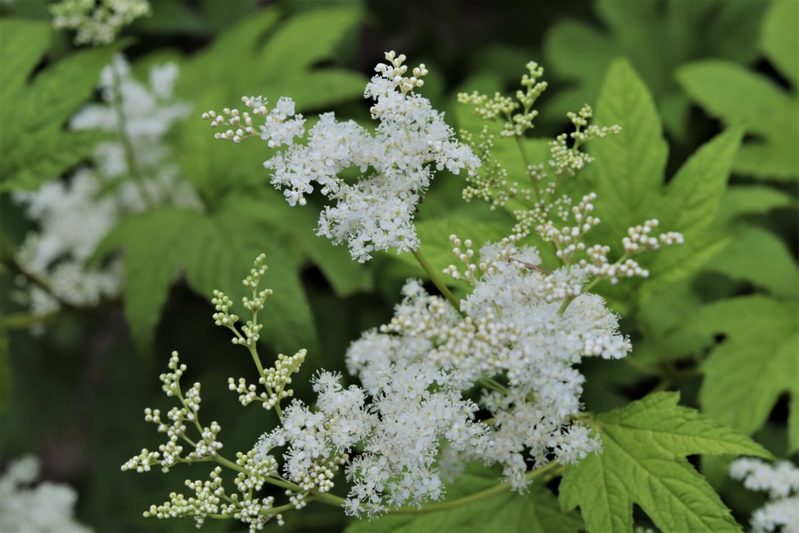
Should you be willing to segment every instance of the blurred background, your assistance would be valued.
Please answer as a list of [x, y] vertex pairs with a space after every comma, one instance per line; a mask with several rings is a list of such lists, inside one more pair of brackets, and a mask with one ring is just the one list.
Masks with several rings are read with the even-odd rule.
[[[200, 243], [205, 221], [222, 219], [228, 208], [244, 213], [240, 198], [254, 191], [278, 213], [253, 220], [224, 219], [225, 239], [201, 245], [204, 254], [215, 254], [221, 266], [208, 272], [178, 258], [172, 275], [161, 281], [147, 266], [172, 260], [145, 235], [133, 243], [117, 230], [94, 261], [104, 262], [120, 248], [137, 257], [139, 271], [128, 265], [122, 294], [86, 308], [64, 309], [37, 319], [21, 296], [20, 274], [8, 260], [0, 274], [0, 383], [0, 463], [28, 453], [41, 458], [42, 478], [69, 483], [79, 491], [78, 518], [98, 531], [181, 531], [193, 529], [191, 522], [144, 520], [140, 512], [181, 486], [185, 477], [203, 478], [202, 466], [176, 468], [167, 475], [120, 473], [120, 465], [143, 446], [154, 447], [161, 439], [142, 419], [144, 406], [166, 408], [158, 379], [171, 350], [179, 350], [190, 369], [189, 379], [203, 382], [205, 420], [220, 420], [226, 450], [246, 449], [271, 424], [258, 409], [242, 409], [227, 388], [228, 376], [251, 376], [251, 362], [211, 320], [210, 290], [217, 287], [235, 293], [259, 247], [266, 250], [271, 270], [264, 283], [275, 290], [274, 313], [266, 306], [264, 353], [309, 348], [306, 377], [317, 367], [344, 370], [343, 356], [348, 344], [365, 330], [388, 320], [405, 276], [420, 274], [412, 265], [386, 254], [363, 266], [350, 262], [346, 250], [303, 238], [312, 235], [315, 217], [285, 211], [279, 194], [264, 193], [263, 147], [215, 142], [200, 112], [238, 104], [240, 95], [294, 96], [303, 112], [333, 109], [339, 115], [368, 121], [368, 108], [361, 95], [364, 83], [387, 49], [405, 53], [412, 65], [424, 61], [431, 74], [422, 92], [455, 123], [454, 96], [461, 89], [515, 88], [528, 60], [542, 64], [550, 87], [539, 101], [535, 136], [551, 136], [566, 130], [565, 112], [596, 100], [606, 69], [615, 58], [627, 57], [654, 97], [669, 145], [667, 177], [693, 152], [730, 123], [744, 127], [747, 142], [759, 144], [763, 152], [737, 164], [726, 206], [731, 215], [719, 223], [739, 244], [667, 291], [674, 299], [656, 310], [664, 316], [627, 317], [625, 327], [644, 352], [663, 349], [652, 329], [677, 321], [701, 303], [747, 294], [796, 300], [797, 210], [796, 77], [764, 44], [762, 30], [771, 2], [755, 0], [436, 1], [373, 2], [218, 0], [152, 0], [152, 13], [124, 30], [120, 44], [133, 72], [144, 81], [151, 66], [170, 60], [180, 67], [174, 97], [192, 108], [164, 137], [180, 176], [195, 188], [202, 204], [197, 220], [187, 219], [183, 235]], [[589, 409], [610, 409], [660, 386], [682, 390], [685, 404], [696, 403], [699, 378], [688, 354], [670, 354], [668, 383], [624, 367], [584, 368], [589, 384], [585, 397]], [[729, 106], [707, 91], [707, 80], [690, 69], [710, 61], [728, 66], [789, 99], [781, 120], [796, 121], [786, 127], [769, 118], [771, 100], [742, 85]], [[18, 248], [38, 224], [10, 192], [0, 194], [3, 247]], [[283, 530], [336, 531], [346, 526], [346, 518], [330, 507], [312, 507], [313, 512], [293, 513]], [[782, 396], [757, 438], [779, 453], [783, 450], [789, 398]], [[0, 15], [49, 24], [48, 2], [35, 0], [0, 1]], [[458, 201], [460, 184], [455, 178], [437, 183], [419, 218], [435, 218], [439, 210]], [[37, 72], [77, 54], [70, 32], [52, 32]], [[723, 475], [714, 480], [740, 520], [762, 500], [722, 481]], [[208, 523], [207, 531], [235, 531], [235, 523]], [[47, 116], [47, 101], [38, 112]]]

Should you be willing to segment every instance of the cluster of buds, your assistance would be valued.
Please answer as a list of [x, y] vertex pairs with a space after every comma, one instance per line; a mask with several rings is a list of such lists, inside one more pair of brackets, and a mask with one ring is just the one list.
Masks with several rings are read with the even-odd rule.
[[[211, 120], [211, 127], [216, 128], [225, 126], [229, 129], [214, 134], [214, 138], [220, 140], [230, 140], [236, 143], [240, 143], [244, 138], [261, 135], [253, 125], [253, 118], [249, 112], [242, 112], [235, 108], [224, 108], [220, 114], [212, 110], [202, 113], [202, 120]], [[255, 109], [253, 109], [253, 114], [259, 114], [258, 110], [266, 108], [262, 104], [258, 103]], [[246, 102], [247, 96], [241, 99]]]
[[641, 224], [629, 228], [626, 235], [622, 240], [624, 252], [621, 258], [612, 264], [607, 257], [610, 252], [610, 247], [605, 245], [594, 245], [586, 251], [589, 260], [581, 260], [580, 265], [588, 273], [598, 278], [606, 278], [613, 284], [617, 283], [619, 279], [635, 277], [647, 278], [650, 272], [631, 257], [645, 252], [657, 250], [662, 247], [680, 244], [684, 242], [683, 235], [677, 232], [667, 232], [653, 237], [652, 232], [659, 224], [658, 219], [650, 219]]
[[550, 144], [550, 156], [549, 165], [553, 170], [556, 176], [573, 176], [577, 172], [593, 161], [593, 157], [579, 149], [589, 140], [606, 137], [612, 134], [617, 134], [621, 132], [621, 127], [617, 125], [601, 126], [589, 123], [594, 113], [589, 105], [584, 105], [578, 113], [568, 112], [567, 116], [575, 127], [574, 131], [568, 134], [564, 133], [557, 136]]
[[389, 63], [380, 63], [376, 65], [375, 70], [384, 77], [395, 82], [403, 94], [410, 92], [417, 88], [421, 88], [424, 84], [423, 77], [427, 75], [428, 71], [425, 65], [421, 64], [412, 69], [412, 75], [409, 77], [404, 77], [409, 67], [403, 64], [407, 58], [404, 53], [397, 55], [394, 50], [385, 53], [385, 58]]
[[478, 282], [478, 266], [474, 261], [473, 242], [469, 239], [462, 241], [457, 235], [453, 234], [448, 237], [453, 246], [452, 251], [453, 255], [459, 259], [465, 267], [462, 273], [455, 265], [450, 265], [443, 270], [444, 274], [448, 275], [454, 279], [464, 279], [468, 282], [473, 285]]
[[659, 224], [658, 219], [650, 219], [639, 225], [628, 228], [627, 236], [622, 239], [622, 243], [626, 254], [632, 255], [643, 252], [656, 250], [663, 246], [668, 246], [678, 244], [682, 244], [684, 241], [682, 234], [675, 232], [671, 232], [663, 233], [657, 236], [651, 236], [652, 232]]
[[547, 88], [547, 83], [539, 80], [543, 74], [543, 68], [534, 62], [529, 62], [526, 66], [528, 72], [523, 75], [521, 81], [522, 89], [517, 90], [514, 99], [497, 92], [491, 97], [477, 92], [467, 93], [458, 93], [457, 98], [459, 103], [473, 105], [476, 114], [481, 118], [490, 121], [501, 119], [505, 121], [500, 133], [501, 137], [523, 137], [526, 131], [533, 128], [533, 121], [539, 113], [533, 107], [537, 99]]
[[595, 207], [593, 203], [596, 199], [596, 194], [592, 192], [584, 196], [578, 204], [572, 207], [572, 212], [575, 222], [573, 226], [568, 225], [558, 228], [549, 219], [543, 224], [539, 225], [536, 229], [540, 236], [546, 241], [551, 242], [556, 246], [556, 256], [566, 264], [570, 264], [572, 257], [578, 252], [584, 251], [586, 247], [585, 243], [581, 240], [585, 233], [598, 224], [600, 220], [591, 214]]
[[[167, 472], [177, 463], [188, 463], [200, 461], [216, 456], [223, 444], [216, 439], [222, 427], [214, 420], [210, 425], [203, 427], [200, 423], [198, 417], [201, 403], [200, 384], [195, 382], [184, 394], [181, 389], [180, 380], [187, 368], [185, 364], [180, 363], [178, 353], [172, 352], [168, 365], [170, 372], [161, 374], [162, 388], [166, 396], [178, 398], [181, 405], [171, 408], [167, 414], [167, 420], [163, 420], [159, 409], [145, 408], [145, 421], [157, 425], [157, 431], [167, 435], [167, 442], [158, 446], [158, 451], [151, 451], [145, 448], [140, 453], [129, 460], [122, 466], [122, 470], [135, 470], [139, 472], [149, 471], [153, 465], [160, 465], [162, 471]], [[184, 447], [181, 442], [191, 442], [187, 437], [187, 428], [189, 424], [196, 428], [200, 438], [193, 445], [194, 449], [184, 455]]]

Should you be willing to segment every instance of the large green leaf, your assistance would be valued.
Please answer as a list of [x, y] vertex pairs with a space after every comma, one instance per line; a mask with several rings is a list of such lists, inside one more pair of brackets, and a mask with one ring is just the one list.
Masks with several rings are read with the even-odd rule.
[[720, 58], [745, 64], [755, 58], [755, 45], [759, 22], [766, 7], [767, 2], [731, 2], [719, 0], [670, 1], [644, 0], [632, 1], [600, 0], [593, 4], [604, 28], [596, 28], [586, 23], [568, 19], [557, 23], [547, 33], [544, 46], [547, 62], [558, 76], [572, 85], [556, 95], [545, 112], [548, 117], [562, 119], [566, 111], [574, 111], [584, 104], [592, 102], [599, 92], [604, 73], [615, 57], [625, 56], [635, 67], [653, 93], [670, 133], [678, 137], [686, 136], [689, 103], [673, 79], [673, 71], [684, 63], [701, 58]]
[[670, 532], [706, 532], [741, 531], [728, 510], [709, 484], [686, 459], [687, 454], [730, 455], [744, 454], [770, 458], [768, 451], [749, 439], [693, 410], [678, 405], [679, 395], [675, 393], [657, 393], [618, 409], [598, 416], [591, 423], [601, 436], [603, 452], [591, 455], [578, 464], [567, 469], [560, 484], [560, 500], [563, 507], [570, 510], [579, 506], [588, 531], [601, 533], [631, 531], [633, 527], [632, 512], [636, 503], [652, 520], [659, 529]]
[[729, 124], [743, 127], [753, 137], [743, 145], [734, 167], [738, 172], [758, 178], [781, 180], [799, 180], [799, 151], [795, 150], [799, 143], [799, 97], [797, 90], [796, 66], [799, 62], [799, 47], [796, 42], [799, 31], [799, 2], [782, 0], [774, 2], [764, 24], [763, 50], [775, 66], [793, 82], [793, 88], [789, 91], [778, 85], [772, 80], [738, 65], [715, 60], [695, 62], [681, 68], [677, 73], [677, 78], [687, 93], [713, 116]]
[[275, 290], [264, 316], [264, 337], [279, 350], [292, 351], [304, 346], [313, 349], [317, 343], [311, 311], [299, 278], [302, 257], [298, 249], [287, 237], [255, 216], [244, 200], [229, 198], [214, 213], [207, 215], [183, 209], [161, 208], [125, 220], [105, 238], [98, 253], [119, 249], [124, 250], [126, 268], [124, 292], [126, 313], [133, 333], [142, 348], [148, 347], [170, 287], [179, 274], [183, 274], [191, 287], [208, 298], [214, 289], [221, 289], [237, 299], [246, 294], [240, 283], [246, 273], [246, 265], [261, 252], [266, 253], [270, 270], [264, 280], [265, 285]]
[[[724, 300], [707, 305], [688, 317], [679, 334], [686, 344], [693, 344], [696, 353], [705, 347], [714, 347], [702, 368], [705, 377], [700, 392], [700, 403], [704, 412], [715, 419], [728, 424], [747, 434], [751, 434], [762, 427], [781, 394], [788, 392], [793, 396], [790, 416], [789, 449], [799, 450], [799, 404], [799, 310], [795, 302], [783, 302], [760, 294]], [[719, 345], [712, 346], [717, 335], [725, 336]]]
[[719, 218], [722, 225], [731, 222], [740, 217], [755, 214], [762, 214], [777, 209], [791, 207], [798, 208], [799, 204], [791, 195], [772, 187], [755, 185], [732, 185], [726, 191], [720, 207]]
[[3, 67], [0, 71], [0, 101], [6, 101], [6, 94], [11, 93], [22, 87], [25, 81], [44, 54], [50, 42], [50, 29], [47, 24], [21, 19], [2, 19], [0, 23], [0, 63]]
[[775, 0], [771, 8], [766, 15], [763, 21], [760, 44], [760, 48], [775, 65], [795, 86], [799, 84], [799, 27], [799, 4], [792, 0]]
[[[665, 175], [667, 149], [654, 103], [647, 89], [627, 60], [617, 60], [609, 69], [597, 104], [596, 122], [603, 125], [616, 124], [621, 126], [621, 133], [596, 142], [590, 150], [596, 161], [583, 178], [584, 191], [596, 190], [599, 196], [596, 212], [602, 222], [591, 234], [593, 238], [620, 251], [620, 242], [628, 227], [642, 223], [646, 219], [655, 218], [661, 221], [661, 231], [677, 231], [684, 234], [686, 243], [641, 259], [651, 271], [653, 280], [644, 284], [660, 284], [677, 281], [695, 272], [724, 245], [724, 238], [714, 227], [741, 136], [740, 131], [732, 130], [722, 133], [699, 148], [682, 166], [667, 185]], [[623, 300], [630, 296], [636, 284], [627, 283], [608, 292]]]
[[799, 295], [799, 270], [790, 252], [782, 241], [771, 232], [753, 226], [743, 225], [735, 231], [730, 243], [705, 266], [705, 270], [721, 273], [733, 279], [747, 281], [756, 287], [767, 291], [776, 296], [791, 299]]
[[651, 216], [650, 206], [656, 202], [656, 196], [662, 186], [668, 148], [662, 133], [660, 120], [651, 95], [628, 61], [618, 60], [612, 64], [608, 71], [597, 103], [596, 122], [603, 125], [619, 124], [622, 129], [621, 133], [601, 140], [594, 145], [592, 153], [596, 159], [594, 166], [594, 182], [600, 199], [597, 206], [603, 230], [615, 235], [622, 235], [630, 225], [640, 223]]
[[[581, 522], [575, 513], [565, 513], [560, 510], [557, 500], [546, 487], [535, 485], [527, 492], [520, 495], [508, 489], [488, 497], [476, 499], [464, 505], [444, 510], [419, 513], [387, 515], [374, 520], [363, 520], [355, 522], [346, 529], [347, 533], [386, 533], [481, 532], [571, 533], [582, 530]], [[447, 488], [448, 501], [475, 494], [497, 484], [500, 478], [497, 474], [483, 469], [473, 468]]]
[[68, 170], [90, 154], [94, 146], [102, 137], [94, 132], [68, 132], [64, 127], [70, 115], [90, 97], [96, 86], [101, 68], [108, 63], [118, 47], [107, 47], [78, 52], [48, 67], [27, 84], [27, 77], [41, 59], [47, 47], [49, 32], [46, 27], [36, 23], [13, 20], [0, 21], [0, 33], [2, 37], [2, 69], [0, 100], [3, 116], [0, 126], [0, 189], [32, 189]]

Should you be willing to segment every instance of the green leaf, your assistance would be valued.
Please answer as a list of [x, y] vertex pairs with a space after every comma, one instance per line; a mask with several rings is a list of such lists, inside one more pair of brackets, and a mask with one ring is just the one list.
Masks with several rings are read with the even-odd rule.
[[[49, 34], [36, 24], [11, 20], [2, 22], [3, 62], [2, 88], [0, 92], [0, 106], [3, 110], [3, 119], [0, 123], [0, 153], [4, 154], [0, 162], [0, 190], [15, 189], [34, 189], [46, 181], [57, 177], [87, 156], [102, 136], [95, 132], [68, 132], [63, 129], [70, 115], [90, 97], [96, 86], [101, 68], [108, 64], [118, 47], [105, 47], [75, 53], [42, 71], [29, 83], [25, 83], [27, 76], [39, 62], [49, 40]], [[7, 74], [10, 68], [16, 69], [16, 73]], [[7, 53], [16, 55], [5, 59]]]
[[631, 531], [633, 527], [632, 514], [633, 504], [637, 504], [652, 520], [659, 529], [666, 531], [741, 531], [729, 511], [705, 479], [691, 465], [684, 456], [699, 454], [715, 455], [744, 454], [770, 458], [770, 453], [749, 439], [691, 409], [678, 405], [679, 395], [675, 393], [656, 393], [619, 409], [597, 416], [592, 424], [601, 436], [603, 452], [591, 455], [578, 464], [567, 468], [560, 485], [560, 501], [564, 509], [571, 510], [579, 506], [589, 532]]
[[356, 292], [369, 290], [372, 286], [372, 280], [365, 266], [352, 260], [346, 247], [333, 245], [330, 240], [316, 235], [318, 213], [309, 206], [303, 209], [289, 206], [281, 194], [271, 190], [261, 193], [256, 197], [240, 197], [236, 199], [236, 207], [239, 212], [246, 213], [250, 219], [260, 221], [273, 227], [288, 235], [319, 268], [331, 284], [337, 295], [343, 297], [348, 296]]
[[[362, 75], [331, 66], [316, 67], [318, 62], [334, 59], [338, 45], [351, 33], [361, 16], [361, 10], [356, 7], [325, 7], [291, 17], [278, 23], [280, 16], [279, 11], [271, 9], [253, 17], [223, 33], [207, 50], [191, 58], [182, 69], [177, 92], [181, 97], [193, 99], [202, 98], [204, 93], [214, 93], [218, 99], [214, 107], [237, 104], [242, 95], [263, 94], [274, 100], [280, 96], [298, 96], [298, 109], [303, 110], [335, 104], [361, 96], [366, 80]], [[269, 30], [275, 31], [267, 38]]]
[[6, 96], [20, 88], [45, 53], [50, 43], [50, 27], [45, 23], [19, 19], [2, 19], [0, 23], [0, 63], [3, 67], [0, 71], [0, 101], [5, 102]]
[[792, 1], [774, 1], [764, 21], [762, 48], [768, 57], [793, 83], [792, 90], [788, 91], [766, 77], [735, 64], [718, 61], [701, 61], [688, 64], [677, 71], [677, 79], [691, 98], [698, 102], [709, 114], [728, 124], [742, 126], [752, 138], [745, 142], [737, 158], [735, 171], [760, 179], [799, 180], [799, 151], [795, 150], [799, 142], [799, 95], [797, 91], [797, 71], [799, 63], [799, 4]]
[[273, 288], [274, 294], [263, 316], [265, 325], [263, 336], [279, 351], [295, 351], [303, 346], [313, 350], [318, 342], [309, 305], [299, 278], [301, 257], [294, 245], [282, 234], [252, 215], [244, 200], [233, 197], [226, 200], [214, 213], [207, 215], [183, 209], [161, 208], [126, 219], [105, 238], [97, 253], [101, 255], [115, 249], [123, 249], [126, 267], [124, 292], [126, 313], [132, 332], [141, 348], [146, 349], [152, 343], [153, 332], [170, 287], [182, 272], [191, 288], [209, 298], [214, 289], [224, 290], [236, 301], [246, 294], [241, 282], [252, 259], [262, 252], [266, 253], [269, 270], [264, 279], [265, 286]]
[[[563, 533], [574, 533], [582, 529], [582, 524], [576, 514], [562, 512], [554, 495], [544, 487], [535, 484], [528, 492], [520, 495], [508, 489], [500, 493], [472, 501], [465, 505], [439, 511], [405, 514], [389, 514], [374, 520], [360, 520], [347, 527], [347, 533], [420, 533], [447, 531], [461, 533], [486, 531], [508, 533], [518, 532]], [[447, 488], [448, 501], [478, 493], [497, 484], [500, 476], [484, 469], [472, 469]]]
[[771, 232], [751, 226], [744, 225], [736, 230], [730, 243], [705, 266], [706, 270], [723, 274], [734, 280], [743, 280], [778, 297], [795, 298], [799, 291], [799, 270], [790, 252], [782, 241]]
[[685, 244], [658, 251], [653, 257], [649, 268], [654, 278], [659, 282], [665, 282], [697, 270], [700, 266], [722, 248], [724, 242], [720, 235], [712, 232], [711, 228], [716, 220], [736, 153], [740, 144], [741, 134], [739, 130], [728, 130], [703, 145], [687, 160], [668, 184], [665, 201], [660, 207], [650, 206], [660, 221], [663, 231], [678, 231], [684, 235]]
[[662, 134], [660, 121], [651, 95], [628, 61], [618, 60], [613, 63], [609, 69], [597, 103], [596, 123], [603, 125], [619, 124], [622, 128], [621, 133], [601, 140], [594, 145], [592, 153], [596, 159], [594, 164], [595, 182], [600, 200], [596, 205], [605, 231], [610, 231], [614, 235], [622, 235], [630, 225], [641, 223], [652, 215], [649, 206], [656, 202], [653, 197], [662, 185], [668, 148]]
[[[688, 317], [679, 335], [693, 344], [697, 352], [706, 347], [712, 347], [715, 336], [724, 335], [723, 341], [713, 348], [702, 368], [705, 377], [699, 396], [703, 411], [718, 421], [727, 423], [744, 433], [751, 434], [763, 426], [780, 395], [787, 392], [793, 395], [791, 418], [795, 427], [797, 408], [796, 399], [799, 395], [799, 312], [795, 302], [784, 302], [762, 295], [754, 295], [723, 300], [707, 305]], [[799, 450], [799, 435], [794, 430], [789, 436], [789, 449]]]
[[279, 77], [287, 77], [305, 72], [317, 62], [329, 58], [341, 41], [343, 35], [355, 27], [361, 16], [360, 9], [356, 6], [348, 6], [312, 10], [305, 14], [291, 18], [277, 30], [260, 54], [259, 68], [268, 73], [275, 79]]
[[799, 51], [799, 3], [792, 0], [774, 0], [771, 8], [768, 12], [763, 22], [761, 41], [761, 48], [765, 54], [775, 65], [795, 86], [799, 84], [799, 61], [797, 61], [797, 51]]
[[636, 288], [673, 283], [695, 272], [726, 244], [724, 235], [716, 228], [719, 209], [742, 133], [733, 129], [720, 134], [699, 148], [682, 166], [668, 185], [664, 176], [667, 154], [667, 148], [653, 101], [646, 87], [627, 61], [618, 59], [609, 69], [597, 104], [596, 123], [604, 125], [619, 124], [622, 133], [598, 141], [590, 147], [595, 161], [580, 181], [583, 193], [594, 189], [598, 193], [597, 214], [602, 223], [588, 235], [594, 241], [609, 245], [620, 253], [620, 243], [628, 228], [651, 218], [660, 220], [660, 231], [676, 231], [684, 234], [686, 243], [643, 256], [639, 259], [651, 272], [653, 280], [602, 288], [605, 295], [623, 303], [634, 296]]
[[96, 144], [107, 137], [104, 133], [92, 131], [64, 132], [57, 128], [48, 128], [31, 133], [26, 137], [25, 142], [17, 145], [0, 162], [0, 173], [4, 178], [0, 184], [0, 190], [11, 189], [31, 190], [36, 188], [46, 181], [56, 178], [66, 170], [74, 167], [91, 156]]
[[720, 207], [719, 219], [722, 224], [727, 224], [742, 216], [754, 214], [763, 214], [775, 209], [799, 206], [798, 202], [788, 194], [772, 187], [753, 185], [732, 185], [726, 191]]
[[654, 95], [667, 129], [678, 138], [686, 137], [689, 103], [673, 79], [674, 70], [686, 62], [702, 58], [719, 58], [742, 63], [750, 62], [757, 55], [755, 46], [759, 23], [767, 6], [767, 2], [730, 2], [722, 0], [696, 0], [689, 2], [660, 2], [656, 0], [640, 0], [633, 2], [620, 2], [616, 0], [599, 0], [593, 4], [603, 27], [596, 28], [586, 23], [568, 19], [554, 24], [545, 37], [544, 50], [547, 63], [559, 78], [570, 85], [555, 96], [545, 111], [546, 118], [561, 120], [567, 111], [575, 111], [584, 104], [594, 101], [599, 91], [604, 73], [615, 57], [625, 57], [632, 63]]

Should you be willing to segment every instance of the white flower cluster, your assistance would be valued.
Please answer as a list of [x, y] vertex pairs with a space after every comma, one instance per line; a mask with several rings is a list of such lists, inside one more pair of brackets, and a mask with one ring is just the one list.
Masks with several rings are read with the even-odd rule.
[[[447, 376], [446, 381], [460, 393], [479, 385], [486, 389], [479, 406], [491, 413], [492, 424], [481, 424], [484, 432], [469, 436], [468, 456], [503, 465], [507, 481], [520, 490], [528, 484], [525, 475], [531, 462], [540, 467], [552, 458], [564, 463], [574, 462], [598, 448], [599, 444], [586, 428], [572, 420], [580, 412], [583, 377], [573, 366], [584, 356], [597, 356], [609, 359], [623, 358], [630, 350], [629, 341], [619, 334], [617, 317], [608, 310], [600, 296], [578, 293], [585, 279], [579, 270], [561, 270], [548, 274], [525, 265], [538, 265], [540, 261], [534, 249], [517, 249], [506, 240], [500, 245], [485, 246], [481, 254], [483, 275], [467, 298], [461, 301], [462, 316], [443, 298], [427, 294], [418, 282], [411, 281], [404, 288], [404, 299], [398, 306], [390, 323], [366, 334], [349, 349], [347, 357], [350, 370], [359, 376], [367, 388], [377, 383], [395, 380], [396, 368], [426, 362]], [[459, 432], [451, 431], [447, 439], [456, 443], [460, 432], [468, 428], [469, 416], [461, 416]], [[560, 311], [563, 300], [578, 294], [564, 312]]]
[[[376, 74], [366, 86], [364, 97], [375, 101], [370, 109], [372, 118], [379, 122], [374, 133], [352, 121], [338, 122], [333, 113], [324, 113], [308, 132], [304, 144], [296, 141], [306, 135], [304, 117], [295, 113], [294, 102], [282, 97], [273, 109], [268, 110], [264, 99], [256, 97], [242, 99], [252, 113], [226, 109], [220, 114], [210, 111], [202, 115], [215, 126], [228, 128], [215, 137], [237, 142], [246, 137], [260, 135], [272, 149], [284, 147], [263, 164], [272, 174], [271, 183], [282, 190], [290, 205], [304, 205], [315, 184], [321, 193], [336, 203], [326, 207], [320, 217], [318, 233], [338, 243], [347, 243], [353, 258], [361, 262], [369, 261], [373, 252], [395, 249], [399, 252], [417, 249], [419, 242], [412, 221], [421, 193], [428, 187], [436, 172], [446, 169], [453, 173], [472, 172], [480, 163], [470, 148], [456, 141], [452, 129], [445, 123], [443, 114], [433, 109], [428, 100], [412, 91], [422, 86], [427, 70], [422, 64], [406, 76], [405, 56], [390, 52], [385, 55], [388, 63], [376, 65]], [[339, 174], [353, 167], [362, 175], [356, 182], [345, 181]], [[251, 115], [265, 116], [265, 124], [256, 129]]]
[[44, 284], [29, 286], [30, 309], [38, 315], [57, 310], [63, 303], [78, 307], [95, 305], [103, 299], [115, 296], [120, 291], [121, 265], [116, 261], [103, 268], [86, 265], [95, 247], [124, 214], [141, 211], [154, 204], [169, 204], [199, 208], [199, 200], [190, 184], [177, 179], [177, 168], [169, 163], [169, 154], [161, 139], [174, 123], [189, 113], [188, 105], [172, 101], [173, 88], [178, 72], [175, 64], [156, 66], [151, 70], [149, 87], [140, 83], [133, 77], [125, 60], [120, 55], [102, 72], [100, 86], [103, 103], [88, 105], [72, 119], [70, 126], [73, 130], [100, 130], [115, 134], [116, 140], [99, 143], [94, 153], [93, 168], [81, 168], [67, 181], [51, 181], [32, 193], [14, 193], [15, 200], [25, 205], [28, 216], [39, 224], [38, 231], [29, 234], [19, 249], [17, 260], [24, 271], [31, 276], [44, 280]]
[[147, 0], [63, 0], [49, 8], [54, 17], [53, 26], [57, 29], [65, 29], [76, 30], [75, 43], [80, 44], [102, 45], [111, 43], [122, 28], [136, 19], [150, 14], [150, 6]]
[[751, 519], [752, 528], [756, 533], [781, 531], [783, 533], [799, 533], [799, 468], [788, 461], [780, 461], [772, 465], [760, 460], [746, 458], [734, 461], [730, 467], [730, 474], [734, 479], [743, 480], [745, 487], [751, 490], [769, 492], [770, 501], [762, 507], [754, 512]]
[[0, 478], [0, 530], [9, 533], [46, 532], [87, 533], [92, 530], [74, 520], [74, 508], [78, 496], [74, 489], [68, 485], [46, 481], [33, 485], [39, 476], [39, 460], [32, 456], [25, 456], [10, 463], [6, 471]]

